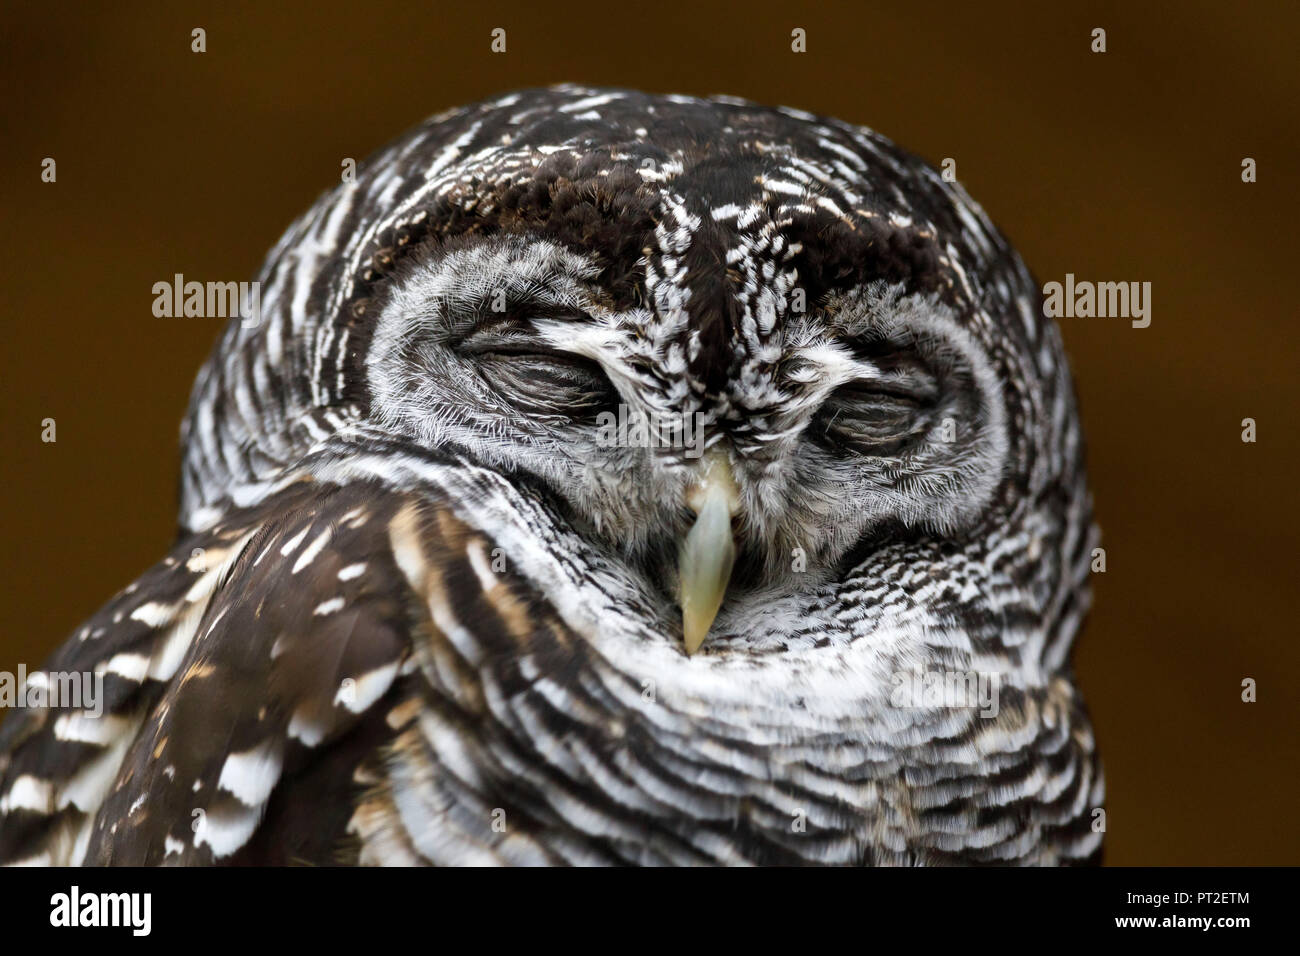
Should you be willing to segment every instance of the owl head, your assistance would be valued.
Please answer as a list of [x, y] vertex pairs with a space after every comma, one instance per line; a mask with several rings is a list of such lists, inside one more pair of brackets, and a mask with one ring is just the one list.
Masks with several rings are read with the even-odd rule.
[[[541, 500], [565, 529], [637, 581], [647, 601], [679, 615], [683, 650], [699, 649], [720, 611], [775, 606], [791, 596], [833, 592], [859, 580], [890, 581], [885, 600], [907, 602], [938, 580], [931, 613], [971, 617], [971, 562], [1001, 569], [977, 586], [1037, 594], [1044, 606], [1074, 588], [1088, 505], [1070, 386], [1056, 330], [1042, 317], [1040, 293], [1016, 254], [960, 186], [869, 130], [787, 109], [768, 109], [742, 101], [565, 87], [518, 93], [435, 117], [365, 163], [291, 228], [262, 270], [262, 324], [233, 322], [198, 383], [187, 424], [181, 523], [198, 528], [287, 475], [323, 443], [349, 435], [491, 470]], [[997, 616], [983, 600], [970, 626], [991, 627]]]

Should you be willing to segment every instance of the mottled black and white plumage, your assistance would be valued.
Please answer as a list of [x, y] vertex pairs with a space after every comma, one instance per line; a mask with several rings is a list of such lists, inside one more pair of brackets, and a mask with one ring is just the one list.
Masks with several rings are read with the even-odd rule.
[[[1094, 537], [1076, 406], [1059, 336], [1022, 261], [962, 189], [873, 132], [838, 121], [744, 102], [568, 87], [520, 93], [437, 116], [363, 165], [289, 230], [263, 267], [261, 325], [233, 322], [200, 374], [183, 431], [182, 535], [173, 551], [80, 628], [45, 667], [105, 675], [105, 717], [54, 709], [13, 712], [0, 730], [0, 859], [8, 862], [165, 863], [851, 864], [1074, 863], [1097, 858], [1103, 786], [1088, 718], [1071, 676], [1070, 651], [1088, 604], [1088, 560]], [[735, 570], [703, 647], [684, 649], [678, 554], [697, 521], [691, 496], [713, 466], [727, 471]], [[704, 417], [707, 455], [598, 441], [597, 413], [616, 407]], [[897, 706], [896, 674], [923, 671], [995, 673], [1001, 690], [996, 718], [968, 706]]]

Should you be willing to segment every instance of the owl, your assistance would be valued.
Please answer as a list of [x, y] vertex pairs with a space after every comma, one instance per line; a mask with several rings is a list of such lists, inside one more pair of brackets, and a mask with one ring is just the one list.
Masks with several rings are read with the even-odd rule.
[[961, 187], [868, 128], [752, 102], [566, 86], [515, 93], [436, 116], [361, 165], [288, 230], [259, 273], [260, 314], [232, 319], [198, 376], [183, 427], [179, 537], [173, 549], [74, 633], [35, 678], [88, 674], [103, 688], [94, 709], [58, 700], [10, 713], [0, 733], [0, 860], [10, 863], [123, 865], [270, 864], [798, 865], [1075, 864], [1099, 859], [1104, 782], [1070, 654], [1088, 607], [1093, 525], [1078, 414], [1060, 337], [1022, 260]]

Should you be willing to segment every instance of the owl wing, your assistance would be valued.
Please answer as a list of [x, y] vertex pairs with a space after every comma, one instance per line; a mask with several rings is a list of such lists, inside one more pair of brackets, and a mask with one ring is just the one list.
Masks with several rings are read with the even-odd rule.
[[483, 612], [476, 629], [499, 627], [504, 606], [518, 629], [532, 626], [484, 564], [492, 544], [426, 495], [392, 492], [370, 482], [328, 487], [309, 481], [289, 486], [259, 506], [233, 513], [214, 528], [181, 541], [171, 555], [118, 595], [53, 655], [45, 671], [103, 675], [102, 715], [71, 707], [17, 710], [0, 730], [0, 863], [147, 865], [176, 863], [415, 862], [400, 833], [388, 833], [391, 805], [366, 799], [383, 747], [400, 746], [403, 727], [416, 719], [432, 695], [416, 657], [438, 654], [434, 618], [453, 581], [459, 606]]

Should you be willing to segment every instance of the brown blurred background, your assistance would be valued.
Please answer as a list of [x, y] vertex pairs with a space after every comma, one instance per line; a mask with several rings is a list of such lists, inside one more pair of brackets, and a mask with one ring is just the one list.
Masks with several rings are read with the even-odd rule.
[[[1296, 823], [1297, 695], [1296, 319], [1297, 33], [1296, 4], [1196, 5], [936, 5], [627, 3], [368, 3], [274, 9], [238, 4], [158, 5], [6, 4], [1, 42], [5, 373], [3, 384], [3, 594], [0, 671], [35, 665], [97, 606], [162, 555], [174, 535], [178, 427], [192, 379], [218, 332], [219, 320], [153, 318], [151, 285], [178, 272], [200, 281], [249, 279], [289, 221], [338, 180], [343, 157], [360, 159], [432, 112], [512, 88], [569, 81], [698, 94], [729, 93], [866, 123], [934, 162], [955, 157], [958, 176], [1012, 239], [1038, 277], [1152, 282], [1152, 326], [1137, 331], [1124, 319], [1063, 319], [1090, 443], [1090, 467], [1108, 561], [1076, 659], [1107, 765], [1110, 864], [1300, 864], [1300, 823]], [[1089, 52], [1092, 28], [1106, 28], [1108, 53]], [[1258, 703], [1240, 702], [1242, 678], [1258, 680]], [[507, 53], [491, 54], [489, 32], [507, 29]], [[1240, 441], [1242, 418], [1258, 420], [1258, 443]], [[57, 444], [41, 443], [41, 419], [57, 419]], [[1242, 184], [1241, 160], [1258, 160], [1258, 183]], [[192, 28], [207, 29], [207, 53], [190, 52]], [[57, 183], [40, 182], [42, 158], [57, 159]], [[792, 28], [806, 29], [808, 53], [790, 52]]]

